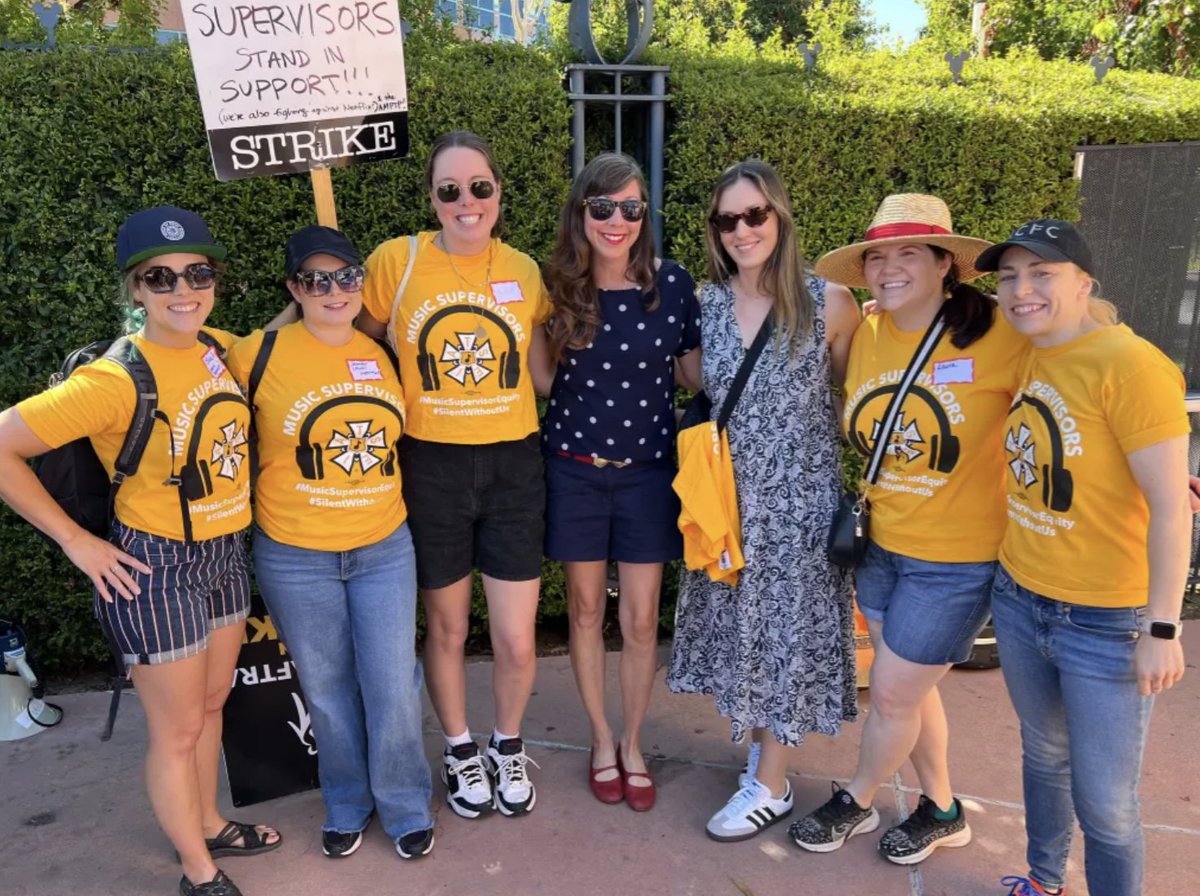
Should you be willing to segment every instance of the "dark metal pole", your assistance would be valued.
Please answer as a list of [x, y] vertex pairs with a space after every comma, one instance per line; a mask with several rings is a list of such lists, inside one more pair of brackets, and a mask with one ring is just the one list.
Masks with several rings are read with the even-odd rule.
[[[573, 176], [578, 177], [585, 165], [585, 100], [577, 99], [572, 102], [573, 111], [572, 128], [573, 145], [572, 150], [572, 160]], [[584, 72], [577, 68], [572, 68], [569, 74], [570, 90], [574, 96], [581, 96], [585, 93]]]
[[650, 104], [649, 144], [647, 151], [649, 170], [649, 181], [653, 231], [660, 254], [665, 252], [663, 240], [664, 166], [666, 72], [652, 72], [650, 78], [651, 94], [659, 99]]

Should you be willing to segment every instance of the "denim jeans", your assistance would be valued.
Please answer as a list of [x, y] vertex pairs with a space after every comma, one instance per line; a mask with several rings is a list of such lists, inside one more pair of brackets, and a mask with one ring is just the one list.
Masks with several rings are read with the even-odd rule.
[[1006, 685], [1021, 725], [1029, 871], [1040, 882], [1055, 888], [1063, 884], [1075, 815], [1084, 834], [1084, 861], [1088, 888], [1092, 896], [1141, 896], [1144, 850], [1138, 793], [1142, 756], [1153, 700], [1138, 693], [1133, 660], [1144, 608], [1106, 609], [1070, 604], [1043, 597], [1017, 584], [1004, 568], [998, 569], [993, 589], [992, 613]]
[[420, 687], [423, 676], [415, 655], [416, 578], [414, 549], [407, 523], [378, 543], [347, 551], [319, 551], [280, 544], [256, 529], [253, 543], [256, 579], [279, 635], [293, 656], [307, 702], [319, 755], [319, 775], [326, 811], [324, 830], [350, 832], [362, 829], [375, 809], [386, 832], [393, 838], [432, 827], [430, 769], [424, 752]]

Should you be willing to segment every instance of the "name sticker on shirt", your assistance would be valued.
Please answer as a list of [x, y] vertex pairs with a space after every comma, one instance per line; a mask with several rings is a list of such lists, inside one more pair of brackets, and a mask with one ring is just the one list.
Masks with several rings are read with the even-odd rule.
[[218, 378], [226, 373], [226, 368], [220, 357], [216, 348], [210, 346], [202, 357], [203, 362], [212, 377]]
[[352, 380], [356, 381], [383, 380], [383, 375], [377, 360], [371, 359], [347, 359], [347, 363]]
[[497, 304], [505, 304], [524, 301], [524, 296], [519, 282], [515, 280], [510, 280], [506, 281], [495, 281], [490, 284], [494, 299]]
[[939, 362], [935, 362], [933, 372], [933, 385], [939, 385], [961, 383], [969, 384], [974, 382], [974, 357], [966, 357]]

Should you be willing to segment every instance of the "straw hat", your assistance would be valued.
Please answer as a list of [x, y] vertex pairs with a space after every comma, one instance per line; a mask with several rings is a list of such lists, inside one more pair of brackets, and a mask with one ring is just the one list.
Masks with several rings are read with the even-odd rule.
[[877, 246], [893, 244], [916, 243], [937, 246], [952, 254], [957, 268], [959, 282], [967, 282], [983, 275], [974, 265], [981, 252], [992, 245], [989, 241], [953, 234], [949, 209], [939, 197], [921, 194], [894, 194], [886, 197], [880, 205], [862, 241], [831, 251], [820, 258], [815, 265], [816, 273], [823, 278], [852, 287], [864, 288], [868, 286], [863, 273], [863, 255], [867, 250]]

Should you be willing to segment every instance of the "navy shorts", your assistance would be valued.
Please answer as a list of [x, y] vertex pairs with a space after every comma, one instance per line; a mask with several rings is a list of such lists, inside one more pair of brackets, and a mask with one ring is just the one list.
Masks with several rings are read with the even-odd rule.
[[854, 571], [859, 609], [868, 619], [883, 623], [883, 639], [891, 651], [909, 662], [927, 665], [941, 665], [965, 661], [970, 655], [976, 638], [989, 618], [991, 586], [997, 566], [996, 562], [957, 563], [926, 561], [888, 551], [869, 541], [863, 563]]
[[559, 561], [588, 561], [611, 560], [634, 563], [661, 563], [679, 559], [682, 555], [682, 539], [678, 526], [680, 503], [671, 486], [676, 470], [672, 464], [632, 464], [623, 468], [601, 467], [552, 454], [546, 461], [547, 504], [545, 553], [548, 558]]
[[544, 529], [545, 484], [538, 432], [519, 440], [477, 445], [440, 443], [404, 436], [399, 447], [404, 498], [416, 553], [418, 585], [423, 589], [444, 588], [469, 575], [474, 567], [491, 578], [506, 581], [526, 581], [540, 578]]
[[95, 593], [95, 613], [109, 632], [126, 665], [157, 664], [183, 659], [206, 650], [209, 632], [245, 620], [250, 612], [250, 593], [244, 531], [206, 540], [188, 543], [140, 531], [114, 520], [110, 541], [151, 568], [149, 576], [128, 568], [142, 592], [131, 601], [117, 595], [110, 602]]

